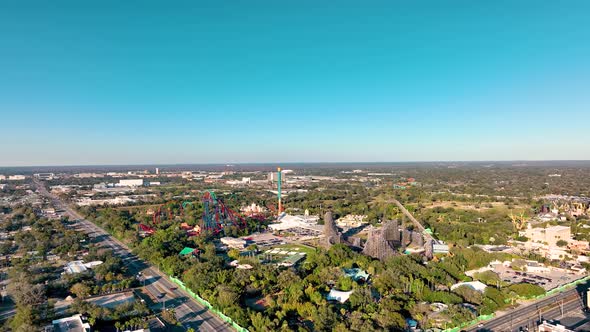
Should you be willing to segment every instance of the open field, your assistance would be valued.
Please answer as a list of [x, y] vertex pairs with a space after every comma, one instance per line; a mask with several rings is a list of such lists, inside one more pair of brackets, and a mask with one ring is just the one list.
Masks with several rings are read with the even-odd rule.
[[443, 201], [439, 202], [435, 202], [423, 204], [426, 208], [434, 208], [438, 207], [445, 208], [450, 208], [466, 210], [474, 210], [479, 211], [486, 210], [495, 209], [500, 211], [505, 210], [506, 213], [514, 212], [515, 213], [523, 211], [529, 208], [525, 205], [520, 204], [518, 205], [512, 205], [513, 209], [511, 209], [503, 202], [485, 202], [478, 204], [473, 203], [469, 202], [447, 201]]

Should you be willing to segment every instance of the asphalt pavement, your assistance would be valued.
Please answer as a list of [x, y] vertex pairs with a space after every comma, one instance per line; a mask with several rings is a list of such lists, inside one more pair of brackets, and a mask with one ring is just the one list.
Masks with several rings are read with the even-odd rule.
[[521, 306], [474, 327], [466, 328], [462, 331], [474, 332], [507, 331], [507, 332], [528, 331], [534, 331], [536, 327], [541, 320], [556, 320], [558, 321], [568, 315], [584, 312], [585, 308], [584, 299], [584, 294], [587, 290], [589, 285], [584, 283], [564, 292], [558, 293], [541, 300], [525, 305]]
[[39, 193], [51, 200], [55, 208], [65, 211], [71, 220], [77, 220], [75, 227], [84, 232], [104, 247], [111, 249], [113, 253], [121, 257], [129, 272], [134, 275], [151, 276], [144, 289], [150, 293], [152, 298], [156, 300], [160, 310], [174, 308], [177, 319], [185, 329], [192, 328], [198, 331], [234, 331], [233, 327], [219, 318], [208, 309], [196, 301], [185, 291], [179, 288], [157, 269], [135, 256], [127, 246], [113, 237], [104, 230], [93, 223], [85, 219], [69, 206], [47, 191], [42, 183], [36, 182]]

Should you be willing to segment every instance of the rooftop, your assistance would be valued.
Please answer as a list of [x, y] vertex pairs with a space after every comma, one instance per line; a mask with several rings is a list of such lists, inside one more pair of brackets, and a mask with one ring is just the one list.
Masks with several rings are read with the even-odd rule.
[[54, 328], [54, 331], [59, 332], [86, 332], [90, 331], [90, 326], [88, 323], [84, 323], [80, 314], [78, 314], [73, 316], [64, 318], [57, 320], [51, 321]]
[[486, 289], [487, 286], [483, 283], [479, 281], [472, 281], [470, 282], [462, 282], [455, 284], [451, 286], [451, 290], [453, 290], [459, 287], [463, 286], [467, 286], [477, 291], [482, 292]]
[[359, 268], [354, 268], [350, 269], [344, 269], [344, 274], [348, 277], [349, 277], [355, 281], [362, 280], [368, 280], [368, 279], [370, 275], [365, 271]]
[[328, 295], [327, 296], [327, 300], [332, 301], [337, 301], [341, 303], [342, 303], [346, 302], [349, 298], [353, 291], [339, 291], [335, 289], [331, 289]]

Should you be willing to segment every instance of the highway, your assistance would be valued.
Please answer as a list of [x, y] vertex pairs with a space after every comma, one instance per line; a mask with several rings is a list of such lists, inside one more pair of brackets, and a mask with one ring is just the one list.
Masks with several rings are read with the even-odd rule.
[[583, 292], [588, 289], [588, 284], [581, 284], [574, 288], [564, 292], [556, 294], [536, 302], [519, 307], [503, 315], [490, 320], [481, 324], [481, 326], [467, 328], [463, 331], [474, 332], [503, 331], [521, 331], [525, 330], [534, 331], [537, 324], [541, 319], [550, 320], [555, 319], [559, 320], [565, 315], [583, 311], [584, 309]]
[[47, 191], [42, 182], [36, 180], [35, 183], [39, 193], [49, 199], [57, 210], [63, 210], [73, 220], [77, 220], [75, 227], [84, 232], [104, 247], [110, 249], [117, 255], [123, 259], [125, 265], [130, 273], [136, 276], [141, 275], [141, 281], [146, 283], [144, 289], [150, 293], [152, 298], [156, 299], [158, 305], [156, 309], [174, 308], [177, 319], [185, 329], [192, 328], [198, 331], [234, 331], [233, 327], [222, 320], [195, 300], [186, 292], [173, 283], [161, 272], [132, 254], [130, 249], [124, 244], [93, 223], [85, 219], [61, 200]]

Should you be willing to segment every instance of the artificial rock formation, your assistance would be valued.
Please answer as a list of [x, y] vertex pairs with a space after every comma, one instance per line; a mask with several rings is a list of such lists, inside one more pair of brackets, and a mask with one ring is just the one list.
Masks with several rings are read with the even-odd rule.
[[333, 219], [331, 211], [327, 211], [324, 216], [324, 227], [325, 243], [327, 247], [329, 247], [334, 244], [342, 243], [342, 236], [338, 230]]
[[363, 254], [382, 260], [398, 255], [395, 245], [400, 242], [400, 234], [397, 221], [386, 221], [381, 228], [369, 231], [368, 238], [363, 250]]

